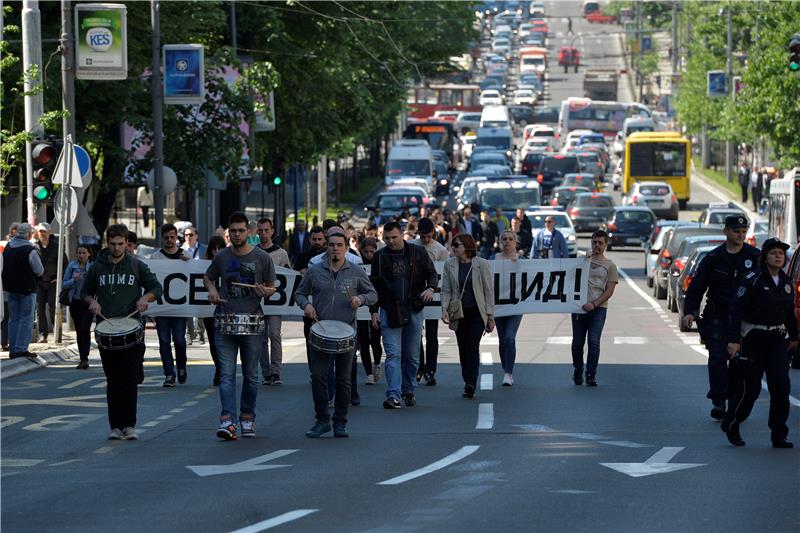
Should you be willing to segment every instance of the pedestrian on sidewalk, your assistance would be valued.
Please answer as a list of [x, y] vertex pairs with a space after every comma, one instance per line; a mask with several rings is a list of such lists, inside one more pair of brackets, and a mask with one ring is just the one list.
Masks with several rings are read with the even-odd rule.
[[93, 317], [86, 302], [81, 297], [82, 288], [85, 282], [87, 273], [92, 263], [91, 259], [92, 255], [91, 248], [87, 245], [79, 245], [76, 250], [76, 259], [69, 262], [63, 275], [62, 290], [68, 290], [69, 309], [75, 328], [80, 361], [76, 369], [89, 369], [89, 363], [88, 359], [91, 345], [90, 332]]
[[738, 175], [738, 179], [741, 190], [742, 198], [741, 202], [746, 203], [748, 200], [748, 191], [750, 180], [750, 171], [746, 163], [743, 163], [739, 168]]
[[3, 251], [3, 265], [2, 276], [4, 296], [8, 304], [8, 341], [10, 358], [25, 357], [36, 357], [28, 350], [33, 329], [37, 295], [37, 283], [44, 270], [40, 255], [29, 240], [33, 231], [32, 225], [26, 223], [21, 223]]
[[[305, 316], [312, 320], [332, 320], [344, 322], [352, 327], [356, 325], [356, 310], [363, 305], [371, 305], [377, 302], [377, 293], [363, 269], [346, 259], [347, 239], [345, 232], [340, 227], [333, 227], [327, 233], [327, 251], [325, 261], [312, 265], [304, 276], [296, 292], [296, 303], [303, 309]], [[351, 374], [355, 349], [342, 353], [326, 353], [309, 345], [309, 359], [312, 369], [312, 390], [316, 422], [306, 434], [307, 438], [318, 438], [331, 430], [329, 409], [330, 393], [328, 389], [330, 361], [331, 355], [335, 360], [335, 402], [333, 420], [334, 438], [349, 437], [346, 429], [348, 406], [351, 399]]]
[[[142, 313], [147, 310], [149, 303], [162, 296], [162, 286], [146, 264], [126, 252], [128, 231], [123, 224], [113, 224], [106, 231], [107, 249], [101, 251], [96, 261], [87, 272], [81, 294], [91, 313], [97, 316], [97, 324], [108, 318], [131, 316], [132, 311]], [[136, 440], [138, 436], [135, 431], [136, 420], [139, 368], [141, 356], [145, 350], [144, 336], [142, 341], [128, 348], [111, 350], [98, 347], [107, 384], [107, 398], [109, 422], [111, 429], [109, 440]]]
[[442, 319], [456, 334], [464, 388], [462, 397], [469, 399], [475, 398], [480, 364], [480, 341], [484, 333], [491, 333], [494, 329], [494, 290], [490, 265], [487, 260], [477, 256], [477, 244], [470, 234], [460, 233], [453, 241], [453, 255], [445, 263], [442, 278], [441, 304], [442, 310]]
[[149, 211], [154, 205], [153, 195], [148, 186], [144, 185], [139, 187], [137, 190], [137, 203], [142, 212], [143, 225], [146, 231], [150, 234], [150, 222]]
[[[513, 372], [516, 355], [516, 338], [523, 314], [495, 318], [499, 342], [499, 353], [504, 373], [503, 386], [514, 386]], [[491, 260], [500, 261], [498, 260], [510, 261], [517, 266], [519, 257], [516, 250], [516, 236], [512, 230], [504, 230], [500, 237], [501, 251], [493, 256]]]
[[[160, 316], [155, 318], [156, 327], [159, 343], [159, 349], [165, 378], [162, 387], [175, 387], [177, 365], [177, 382], [183, 385], [187, 379], [187, 343], [186, 339], [187, 317]], [[157, 260], [177, 260], [188, 261], [192, 258], [186, 251], [178, 247], [178, 238], [177, 227], [168, 222], [161, 227], [162, 248], [152, 254], [150, 259]], [[173, 362], [172, 347], [173, 342], [175, 347], [175, 359]]]
[[[380, 329], [373, 327], [371, 320], [357, 320], [357, 333], [359, 349], [362, 364], [367, 376], [365, 382], [366, 385], [373, 385], [379, 381], [381, 376], [381, 366], [380, 366], [382, 354]], [[364, 264], [371, 265], [378, 247], [375, 239], [371, 237], [365, 237], [361, 242], [359, 250]]]
[[[58, 237], [52, 236], [50, 225], [46, 223], [41, 223], [36, 226], [38, 240], [36, 247], [40, 255], [44, 271], [37, 283], [37, 317], [39, 336], [38, 343], [47, 343], [49, 333], [53, 328], [56, 318], [56, 301], [59, 290], [56, 284], [58, 271]], [[63, 253], [63, 263], [68, 263], [68, 257]]]
[[729, 358], [730, 390], [730, 404], [721, 427], [731, 444], [744, 447], [745, 443], [739, 432], [739, 427], [748, 417], [760, 393], [762, 376], [766, 372], [767, 385], [770, 395], [770, 404], [768, 425], [771, 431], [772, 447], [785, 449], [792, 448], [793, 444], [786, 439], [789, 429], [787, 425], [790, 406], [789, 398], [790, 390], [789, 367], [786, 338], [788, 332], [788, 350], [796, 350], [798, 329], [795, 314], [793, 281], [783, 270], [789, 245], [771, 237], [763, 245], [759, 261], [759, 269], [749, 274], [739, 286], [731, 307], [731, 317], [727, 348]]
[[762, 174], [761, 170], [754, 167], [750, 175], [750, 182], [751, 196], [753, 203], [755, 212], [758, 213], [760, 205], [762, 193]]
[[[232, 245], [219, 251], [213, 259], [204, 276], [204, 283], [208, 291], [208, 300], [216, 306], [215, 315], [259, 315], [263, 318], [261, 299], [271, 297], [275, 292], [275, 269], [269, 254], [248, 243], [248, 219], [244, 213], [236, 212], [229, 217], [228, 229]], [[217, 437], [224, 440], [237, 440], [237, 423], [241, 423], [241, 437], [255, 437], [254, 420], [259, 385], [258, 374], [258, 364], [264, 334], [237, 335], [225, 333], [215, 330], [220, 368], [220, 393], [221, 409], [219, 426], [216, 432]], [[241, 393], [240, 414], [237, 418], [236, 385], [237, 351], [242, 363], [243, 384]], [[219, 280], [219, 292], [216, 285]]]
[[[214, 325], [214, 316], [211, 317], [205, 317], [202, 319], [204, 328], [207, 334], [209, 349], [215, 369], [213, 381], [212, 382], [213, 386], [220, 386], [220, 368], [217, 345], [217, 340]], [[211, 237], [207, 246], [204, 259], [212, 261], [218, 252], [226, 248], [226, 243], [224, 237], [217, 235]]]
[[[260, 363], [262, 375], [262, 384], [277, 386], [283, 384], [281, 373], [282, 367], [282, 339], [281, 335], [282, 321], [281, 314], [264, 315], [267, 323], [267, 332], [264, 338], [264, 343], [260, 356]], [[285, 250], [273, 242], [274, 226], [272, 220], [268, 218], [260, 218], [257, 224], [257, 230], [260, 240], [259, 248], [269, 254], [275, 267], [291, 268], [289, 257]]]
[[574, 371], [573, 378], [575, 385], [583, 385], [584, 357], [584, 347], [588, 338], [588, 352], [586, 357], [585, 374], [586, 387], [597, 387], [596, 374], [600, 353], [600, 341], [607, 313], [608, 301], [613, 294], [619, 280], [617, 267], [612, 261], [604, 256], [608, 241], [608, 234], [603, 230], [596, 230], [591, 237], [591, 254], [586, 257], [590, 262], [590, 269], [588, 279], [588, 302], [582, 306], [584, 313], [572, 313], [572, 327], [573, 337], [571, 347]]

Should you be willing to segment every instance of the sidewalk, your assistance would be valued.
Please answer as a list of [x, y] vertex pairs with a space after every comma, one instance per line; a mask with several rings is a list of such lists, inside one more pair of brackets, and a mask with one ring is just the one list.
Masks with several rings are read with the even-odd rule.
[[9, 352], [0, 352], [0, 379], [5, 379], [45, 367], [51, 364], [74, 360], [77, 364], [78, 351], [74, 331], [64, 331], [62, 338], [63, 342], [59, 345], [54, 342], [54, 335], [52, 341], [47, 343], [40, 343], [32, 342], [29, 346], [29, 351], [36, 354], [36, 358], [21, 358], [9, 359]]

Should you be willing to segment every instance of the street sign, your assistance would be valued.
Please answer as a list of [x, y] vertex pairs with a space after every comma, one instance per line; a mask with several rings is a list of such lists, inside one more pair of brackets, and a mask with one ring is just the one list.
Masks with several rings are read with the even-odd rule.
[[84, 148], [78, 145], [74, 145], [79, 170], [82, 182], [81, 188], [87, 188], [91, 182], [93, 176], [90, 156]]
[[80, 204], [78, 200], [77, 194], [74, 188], [70, 186], [66, 186], [60, 188], [55, 195], [54, 200], [55, 220], [62, 220], [61, 213], [61, 198], [65, 190], [68, 191], [66, 199], [65, 211], [67, 224], [71, 224], [76, 220], [78, 213], [78, 207]]
[[[175, 172], [169, 166], [163, 166], [163, 180], [161, 194], [169, 194], [175, 191], [177, 184], [177, 177]], [[155, 190], [155, 183], [154, 170], [152, 170], [148, 173], [147, 180], [148, 186], [151, 190]]]
[[650, 36], [642, 36], [642, 50], [644, 51], [648, 51], [652, 50], [652, 37]]
[[[91, 160], [86, 150], [79, 146], [73, 144], [74, 150], [70, 151], [65, 144], [65, 148], [62, 151], [57, 164], [52, 181], [55, 184], [63, 185], [65, 182], [72, 187], [87, 188], [91, 182], [92, 178], [91, 165]], [[66, 179], [68, 167], [68, 157], [72, 156], [71, 167], [71, 175]]]
[[707, 96], [713, 98], [727, 96], [727, 79], [726, 72], [721, 70], [715, 71], [707, 71]]

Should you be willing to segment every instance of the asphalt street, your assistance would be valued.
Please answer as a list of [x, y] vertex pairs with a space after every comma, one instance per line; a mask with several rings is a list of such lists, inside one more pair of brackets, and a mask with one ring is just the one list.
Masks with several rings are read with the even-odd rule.
[[[650, 297], [644, 279], [642, 250], [631, 248], [608, 253], [625, 274], [612, 300], [603, 336], [597, 388], [577, 387], [571, 382], [570, 317], [565, 315], [525, 315], [517, 340], [518, 354], [514, 387], [502, 387], [496, 335], [485, 336], [482, 343], [481, 389], [474, 400], [464, 400], [454, 335], [442, 324], [438, 386], [418, 388], [418, 406], [389, 412], [382, 408], [385, 381], [366, 387], [359, 367], [360, 406], [350, 408], [350, 439], [306, 439], [303, 434], [314, 422], [301, 322], [284, 322], [284, 386], [260, 387], [255, 438], [221, 443], [214, 435], [220, 407], [207, 345], [191, 345], [188, 384], [165, 390], [154, 330], [148, 330], [146, 380], [140, 389], [138, 415], [139, 442], [107, 441], [104, 380], [96, 351], [89, 371], [75, 370], [73, 361], [2, 381], [2, 397], [2, 496], [0, 525], [4, 531], [156, 532], [255, 532], [275, 528], [286, 531], [531, 531], [796, 532], [800, 523], [800, 450], [771, 449], [767, 425], [768, 393], [764, 390], [742, 432], [748, 446], [734, 449], [708, 414], [706, 358], [696, 333], [680, 333], [676, 316]], [[800, 371], [793, 371], [789, 438], [800, 444]], [[580, 73], [549, 85], [550, 97], [559, 101], [580, 86]], [[691, 219], [704, 204], [718, 199], [696, 184], [690, 210], [680, 216]], [[565, 18], [551, 21], [551, 47], [568, 40]], [[600, 34], [588, 48], [619, 50], [618, 36]], [[619, 28], [589, 25], [573, 14], [575, 32]], [[549, 3], [550, 14], [565, 9]], [[586, 234], [579, 243], [586, 250]]]

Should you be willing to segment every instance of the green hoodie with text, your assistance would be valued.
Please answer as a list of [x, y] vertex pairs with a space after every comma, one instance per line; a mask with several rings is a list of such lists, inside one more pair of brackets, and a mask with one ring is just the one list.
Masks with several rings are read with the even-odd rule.
[[[116, 264], [111, 262], [109, 258], [109, 251], [105, 249], [100, 251], [97, 260], [91, 265], [81, 294], [81, 298], [88, 296], [95, 298], [100, 305], [102, 314], [107, 318], [128, 316], [135, 308], [136, 303], [143, 293], [151, 293], [157, 298], [161, 297], [163, 290], [156, 277], [145, 263], [128, 253]], [[136, 266], [132, 265], [135, 260]]]

